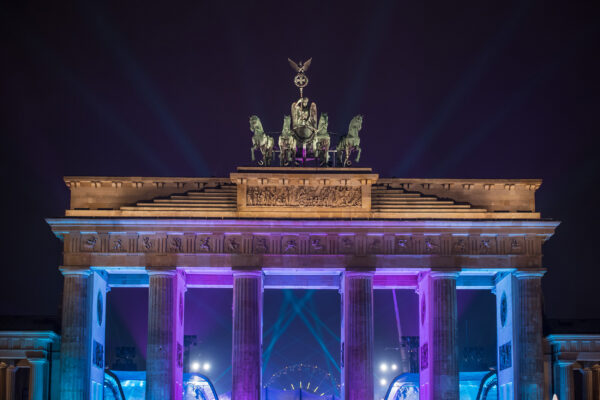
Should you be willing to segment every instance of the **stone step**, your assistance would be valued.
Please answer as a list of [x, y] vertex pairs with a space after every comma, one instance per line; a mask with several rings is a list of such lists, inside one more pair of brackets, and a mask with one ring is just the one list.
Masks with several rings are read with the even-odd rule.
[[372, 196], [383, 197], [423, 197], [423, 195], [419, 193], [400, 193], [380, 192], [372, 192]]
[[441, 204], [431, 203], [433, 204], [421, 205], [382, 205], [378, 204], [376, 205], [372, 205], [372, 209], [420, 209], [469, 209], [471, 205], [455, 205]]
[[173, 200], [180, 201], [231, 201], [236, 202], [236, 196], [188, 196], [174, 195], [166, 199], [157, 199], [153, 201], [161, 201], [161, 202]]
[[174, 202], [170, 203], [137, 203], [137, 207], [152, 207], [158, 209], [171, 208], [184, 208], [188, 207], [192, 209], [203, 208], [221, 209], [230, 208], [236, 208], [237, 204], [218, 203], [206, 204], [197, 204], [179, 203]]
[[434, 204], [441, 205], [453, 205], [456, 203], [452, 201], [436, 201], [435, 199], [431, 200], [425, 199], [416, 199], [411, 201], [401, 200], [373, 200], [371, 205], [394, 205], [417, 204], [430, 205]]
[[382, 213], [387, 213], [391, 214], [396, 213], [485, 213], [488, 211], [484, 209], [476, 209], [470, 208], [466, 209], [458, 208], [436, 208], [424, 209], [420, 208], [408, 209], [377, 209], [373, 208], [371, 212]]

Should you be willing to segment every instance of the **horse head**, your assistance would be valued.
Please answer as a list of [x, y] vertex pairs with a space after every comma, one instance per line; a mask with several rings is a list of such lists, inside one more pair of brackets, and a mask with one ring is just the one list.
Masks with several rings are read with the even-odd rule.
[[261, 122], [258, 116], [254, 115], [252, 115], [249, 119], [250, 126], [250, 130], [256, 135], [260, 135], [264, 134], [264, 130], [262, 126]]
[[356, 115], [351, 121], [349, 125], [349, 129], [348, 134], [349, 137], [356, 137], [358, 136], [358, 132], [362, 129], [363, 116], [361, 115]]

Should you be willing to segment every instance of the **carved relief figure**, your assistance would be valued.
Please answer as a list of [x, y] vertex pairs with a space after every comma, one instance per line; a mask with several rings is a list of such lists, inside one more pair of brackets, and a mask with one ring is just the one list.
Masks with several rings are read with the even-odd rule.
[[349, 125], [349, 129], [347, 134], [341, 138], [336, 148], [339, 162], [343, 166], [347, 166], [351, 165], [350, 158], [355, 151], [357, 154], [355, 162], [359, 162], [362, 150], [360, 147], [360, 139], [358, 134], [362, 127], [363, 117], [360, 115], [356, 115], [351, 121]]
[[252, 161], [255, 161], [255, 151], [259, 149], [262, 155], [262, 160], [259, 161], [259, 165], [270, 166], [272, 161], [273, 153], [274, 139], [265, 133], [260, 120], [256, 115], [250, 116], [250, 129], [253, 133], [252, 139], [251, 156]]
[[183, 250], [183, 246], [182, 239], [179, 237], [172, 237], [170, 243], [170, 250], [173, 252], [182, 252]]
[[360, 187], [335, 186], [323, 186], [319, 187], [305, 186], [289, 186], [285, 187], [273, 186], [259, 187], [251, 186], [247, 188], [246, 201], [247, 206], [252, 207], [358, 207], [362, 206], [362, 193]]
[[208, 237], [200, 238], [199, 241], [199, 250], [202, 251], [210, 252], [211, 248], [210, 247], [210, 236], [206, 236]]

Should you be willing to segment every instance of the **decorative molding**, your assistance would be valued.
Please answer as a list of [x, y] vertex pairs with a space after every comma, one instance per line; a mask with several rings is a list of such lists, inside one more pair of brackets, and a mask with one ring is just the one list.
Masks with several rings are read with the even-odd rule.
[[339, 186], [266, 186], [262, 187], [256, 186], [248, 186], [246, 193], [246, 207], [325, 207], [330, 208], [353, 207], [362, 207], [362, 192], [361, 187]]

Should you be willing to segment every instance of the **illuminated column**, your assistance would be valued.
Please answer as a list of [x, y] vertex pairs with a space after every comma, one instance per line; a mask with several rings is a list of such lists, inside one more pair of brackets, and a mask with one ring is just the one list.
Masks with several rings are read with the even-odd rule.
[[553, 394], [556, 394], [560, 400], [573, 400], [574, 396], [573, 361], [568, 361], [558, 360], [554, 362], [553, 373]]
[[5, 398], [8, 400], [13, 400], [15, 397], [15, 389], [16, 377], [16, 373], [19, 368], [14, 365], [9, 365], [6, 369], [6, 377]]
[[183, 340], [185, 277], [182, 273], [174, 269], [148, 269], [149, 281], [148, 337], [147, 349], [146, 400], [161, 400], [165, 399], [178, 400], [182, 398], [183, 390]]
[[63, 268], [62, 272], [64, 276], [61, 353], [61, 399], [68, 400], [84, 399], [101, 400], [103, 396], [104, 368], [105, 310], [107, 286], [105, 279], [97, 272], [93, 272], [88, 269], [75, 269]]
[[457, 311], [456, 286], [457, 272], [444, 272], [432, 271], [421, 275], [419, 280], [418, 287], [420, 306], [420, 400], [459, 400], [458, 352], [457, 335]]
[[7, 364], [0, 362], [0, 400], [5, 400], [6, 390], [6, 374]]
[[593, 372], [591, 368], [581, 368], [582, 378], [582, 395], [583, 400], [599, 400], [593, 397]]
[[30, 365], [29, 388], [29, 400], [43, 400], [47, 398], [46, 389], [46, 381], [45, 383], [47, 361], [44, 355], [31, 355], [27, 354], [27, 360]]
[[516, 324], [514, 330], [516, 338], [515, 345], [516, 376], [518, 380], [517, 389], [515, 393], [515, 398], [526, 400], [543, 400], [544, 377], [543, 372], [543, 344], [541, 289], [541, 278], [545, 272], [534, 272], [518, 271], [514, 273], [516, 285], [515, 300], [514, 304]]
[[263, 280], [263, 275], [261, 271], [235, 271], [234, 275], [233, 294], [233, 332], [232, 361], [232, 400], [261, 400], [262, 342]]
[[596, 399], [600, 399], [600, 365], [596, 365], [592, 368], [592, 372], [593, 398]]
[[374, 341], [373, 298], [373, 272], [362, 272], [346, 271], [343, 278], [342, 289], [342, 305], [343, 309], [342, 322], [342, 347], [343, 367], [342, 373], [344, 400], [372, 400], [374, 396], [374, 378], [373, 363]]
[[498, 379], [498, 397], [503, 400], [522, 399], [529, 399], [542, 400], [544, 395], [544, 365], [542, 343], [541, 280], [543, 271], [518, 271], [511, 274], [499, 275], [497, 279], [495, 289], [497, 309]]

